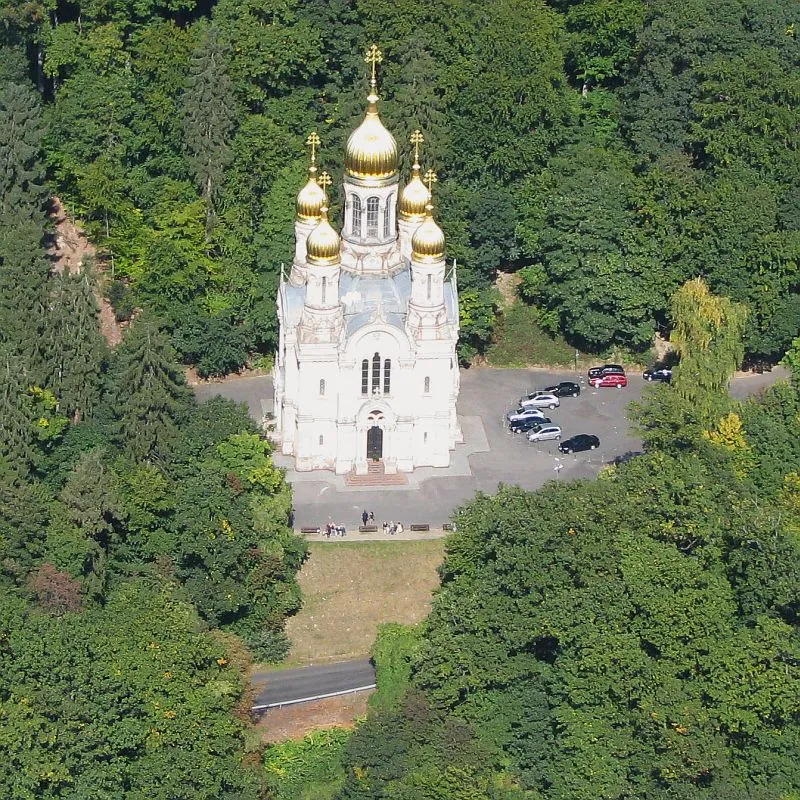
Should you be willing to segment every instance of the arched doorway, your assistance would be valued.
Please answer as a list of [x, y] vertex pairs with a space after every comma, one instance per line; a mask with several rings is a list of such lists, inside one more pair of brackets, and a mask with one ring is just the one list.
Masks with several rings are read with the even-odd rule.
[[379, 461], [383, 455], [383, 430], [377, 425], [373, 425], [367, 432], [367, 451], [366, 455], [368, 460]]

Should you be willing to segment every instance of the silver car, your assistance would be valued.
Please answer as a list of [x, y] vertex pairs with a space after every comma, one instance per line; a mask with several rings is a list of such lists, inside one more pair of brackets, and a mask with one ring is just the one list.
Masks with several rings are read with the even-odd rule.
[[544, 419], [545, 417], [544, 413], [540, 410], [536, 408], [526, 407], [519, 407], [516, 411], [508, 413], [506, 419], [509, 424], [531, 419]]
[[520, 399], [520, 405], [524, 408], [546, 408], [553, 409], [560, 406], [560, 401], [558, 397], [550, 393], [538, 393], [531, 397], [524, 397]]
[[550, 440], [560, 440], [561, 436], [561, 427], [554, 425], [540, 425], [531, 429], [527, 436], [529, 442], [534, 442]]

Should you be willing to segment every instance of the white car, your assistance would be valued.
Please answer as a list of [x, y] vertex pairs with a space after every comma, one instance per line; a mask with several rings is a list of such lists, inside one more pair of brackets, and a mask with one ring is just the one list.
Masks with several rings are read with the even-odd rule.
[[529, 442], [534, 442], [550, 440], [560, 440], [561, 436], [561, 427], [554, 425], [541, 425], [533, 428], [527, 435], [527, 437]]
[[524, 408], [546, 408], [553, 409], [561, 405], [558, 397], [550, 393], [538, 393], [531, 397], [522, 397], [519, 404]]

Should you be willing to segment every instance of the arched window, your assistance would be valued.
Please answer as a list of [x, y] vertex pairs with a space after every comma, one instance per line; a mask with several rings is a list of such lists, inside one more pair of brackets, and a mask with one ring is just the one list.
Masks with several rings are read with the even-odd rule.
[[321, 447], [324, 443], [324, 437], [325, 436], [321, 435], [319, 437], [319, 444]]
[[[327, 278], [323, 277], [321, 287], [321, 301], [324, 306], [326, 302]], [[429, 297], [430, 295], [430, 285], [429, 287]], [[430, 275], [429, 280], [430, 282]]]
[[427, 376], [424, 379], [424, 393], [429, 395], [430, 391], [430, 378], [431, 377]]
[[320, 379], [319, 384], [319, 392], [320, 396], [324, 396], [325, 395], [326, 387], [326, 383], [325, 379]]
[[367, 200], [367, 237], [378, 237], [378, 225], [379, 199], [376, 197], [369, 197]]
[[361, 391], [362, 395], [367, 395], [369, 391], [369, 359], [362, 359], [361, 384]]
[[432, 289], [432, 275], [428, 273], [427, 278], [427, 299], [429, 300], [431, 299]]
[[372, 362], [372, 368], [371, 385], [373, 394], [378, 394], [380, 391], [380, 372], [381, 362], [379, 353], [376, 352], [373, 357]]
[[361, 237], [362, 219], [362, 208], [360, 199], [355, 193], [352, 197], [352, 234]]
[[391, 382], [391, 359], [385, 359], [384, 364], [383, 391], [386, 395], [390, 394]]
[[386, 206], [384, 210], [384, 214], [383, 233], [384, 238], [388, 238], [390, 235], [391, 207], [393, 196], [388, 199]]

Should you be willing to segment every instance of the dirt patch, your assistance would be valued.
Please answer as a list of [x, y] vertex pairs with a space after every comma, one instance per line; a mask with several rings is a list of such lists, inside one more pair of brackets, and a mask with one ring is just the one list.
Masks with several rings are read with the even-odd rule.
[[378, 541], [353, 543], [333, 542], [315, 542], [310, 544], [310, 555], [299, 576], [299, 582], [304, 594], [304, 605], [300, 612], [288, 621], [286, 630], [293, 645], [285, 665], [295, 666], [333, 662], [370, 655], [379, 624], [387, 622], [413, 624], [423, 619], [429, 611], [432, 594], [439, 584], [437, 569], [443, 558], [444, 540], [386, 542]]
[[373, 690], [369, 690], [352, 694], [272, 709], [263, 714], [255, 725], [255, 730], [263, 743], [270, 744], [284, 741], [302, 739], [308, 732], [335, 727], [353, 728], [357, 720], [367, 715], [367, 701]]
[[114, 347], [122, 341], [122, 331], [115, 318], [114, 312], [110, 304], [103, 294], [102, 288], [105, 278], [106, 263], [99, 257], [95, 246], [88, 239], [83, 230], [70, 216], [59, 197], [52, 197], [51, 221], [55, 230], [53, 241], [48, 253], [53, 263], [53, 269], [60, 274], [65, 270], [70, 274], [80, 272], [86, 258], [94, 259], [98, 273], [98, 288], [95, 295], [100, 308], [99, 320], [102, 333], [109, 346]]
[[503, 308], [508, 308], [518, 301], [518, 295], [517, 291], [521, 278], [518, 273], [514, 273], [498, 272], [495, 285], [501, 295]]

